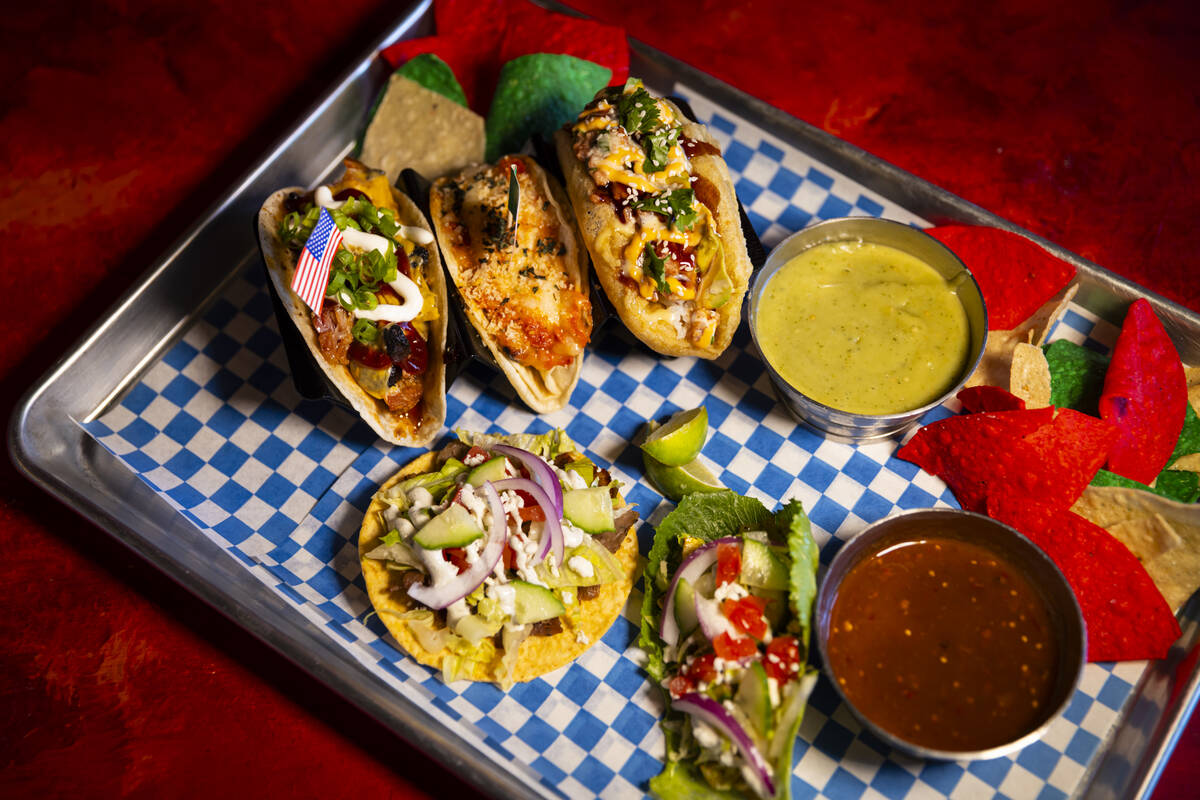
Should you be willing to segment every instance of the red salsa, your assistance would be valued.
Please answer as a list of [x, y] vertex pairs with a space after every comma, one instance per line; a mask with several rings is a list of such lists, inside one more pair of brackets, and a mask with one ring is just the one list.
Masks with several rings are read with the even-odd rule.
[[1048, 606], [1039, 591], [1016, 567], [986, 547], [947, 536], [891, 543], [859, 561], [841, 581], [832, 611], [827, 646], [829, 662], [843, 693], [866, 718], [905, 741], [932, 749], [958, 751], [982, 750], [1007, 743], [1036, 728], [1050, 713], [1059, 654]]

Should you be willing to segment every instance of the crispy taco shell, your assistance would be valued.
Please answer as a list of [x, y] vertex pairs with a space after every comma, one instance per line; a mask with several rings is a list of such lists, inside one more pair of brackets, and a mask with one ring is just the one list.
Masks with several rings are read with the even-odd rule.
[[680, 334], [664, 306], [644, 300], [633, 283], [622, 278], [621, 254], [637, 232], [636, 222], [623, 223], [610, 203], [591, 201], [595, 185], [585, 166], [573, 152], [571, 135], [566, 129], [555, 132], [555, 143], [567, 190], [585, 244], [591, 255], [593, 266], [603, 288], [624, 323], [635, 336], [658, 353], [670, 356], [693, 356], [709, 359], [716, 358], [727, 348], [740, 322], [742, 303], [753, 269], [748, 253], [732, 179], [717, 142], [703, 125], [691, 121], [673, 104], [665, 100], [682, 122], [681, 136], [711, 146], [714, 152], [690, 156], [692, 176], [701, 179], [696, 182], [696, 196], [712, 213], [720, 239], [724, 262], [732, 288], [731, 296], [716, 312], [720, 318], [711, 345], [698, 347]]
[[[430, 214], [448, 274], [462, 293], [464, 309], [471, 323], [520, 398], [535, 412], [548, 413], [564, 407], [578, 381], [584, 356], [582, 347], [569, 363], [545, 369], [522, 363], [514, 358], [489, 330], [487, 310], [472, 302], [464, 290], [465, 268], [476, 256], [471, 243], [480, 235], [480, 214], [464, 213], [465, 220], [459, 220], [448, 205], [441, 189], [449, 185], [460, 185], [493, 168], [490, 164], [468, 167], [457, 175], [440, 179], [434, 183], [430, 193]], [[557, 226], [558, 236], [566, 250], [563, 258], [565, 274], [569, 283], [586, 299], [588, 291], [587, 259], [565, 192], [533, 159], [522, 156], [512, 156], [522, 162], [538, 188], [538, 195], [549, 200], [550, 206], [543, 210], [549, 222]], [[471, 240], [463, 244], [451, 228], [463, 224]], [[523, 290], [510, 291], [507, 287], [497, 286], [498, 292], [508, 299]], [[588, 338], [591, 330], [590, 304], [586, 304]]]
[[[423, 377], [423, 401], [418, 419], [391, 411], [385, 402], [367, 393], [355, 380], [346, 366], [329, 362], [321, 352], [309, 309], [290, 287], [296, 266], [296, 258], [280, 238], [280, 225], [286, 215], [285, 202], [290, 193], [304, 193], [302, 187], [290, 187], [274, 192], [263, 205], [258, 215], [258, 231], [260, 246], [272, 283], [289, 316], [299, 331], [317, 364], [345, 399], [381, 438], [394, 444], [414, 446], [428, 444], [442, 428], [446, 414], [444, 357], [447, 319], [446, 287], [436, 247], [430, 246], [425, 282], [437, 301], [439, 312], [437, 319], [429, 321], [428, 365]], [[332, 187], [334, 191], [351, 186], [365, 192], [377, 207], [392, 207], [400, 224], [430, 229], [424, 218], [411, 199], [387, 183], [382, 173], [368, 173], [362, 165], [347, 159], [347, 174]]]
[[[564, 623], [562, 632], [549, 636], [530, 636], [523, 641], [510, 677], [515, 682], [527, 681], [572, 662], [606, 633], [626, 605], [634, 580], [638, 562], [637, 536], [631, 528], [614, 556], [623, 568], [624, 580], [600, 586], [596, 597], [583, 601], [581, 619], [575, 627]], [[387, 506], [378, 496], [406, 477], [432, 471], [437, 455], [431, 451], [407, 465], [380, 487], [367, 510], [359, 536], [359, 556], [368, 596], [379, 617], [400, 647], [423, 665], [440, 669], [446, 656], [452, 654], [448, 646], [436, 651], [427, 650], [402, 615], [418, 607], [402, 588], [396, 571], [388, 569], [383, 561], [366, 558], [366, 554], [375, 548], [386, 533], [379, 513]], [[494, 667], [502, 654], [498, 653], [493, 663], [473, 662], [469, 679], [479, 681], [495, 681]]]

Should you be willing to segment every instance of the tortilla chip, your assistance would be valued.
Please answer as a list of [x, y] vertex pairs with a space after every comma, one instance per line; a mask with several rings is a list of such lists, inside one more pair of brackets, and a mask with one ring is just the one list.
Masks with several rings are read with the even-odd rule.
[[1200, 586], [1200, 506], [1176, 502], [1142, 491], [1126, 488], [1089, 486], [1072, 507], [1073, 512], [1108, 530], [1137, 556], [1172, 609], [1179, 609]]
[[1025, 498], [994, 496], [988, 497], [987, 508], [990, 516], [1015, 528], [1032, 540], [1054, 561], [1071, 585], [1079, 602], [1087, 630], [1088, 661], [1115, 661], [1163, 657], [1180, 635], [1181, 629], [1167, 602], [1144, 567], [1128, 548], [1102, 528], [1078, 514]]
[[1200, 366], [1185, 366], [1185, 378], [1187, 386], [1187, 394], [1190, 405], [1197, 414], [1200, 414]]
[[[527, 638], [520, 646], [520, 653], [510, 676], [513, 682], [525, 682], [569, 663], [604, 636], [626, 605], [638, 568], [638, 548], [636, 532], [631, 528], [614, 556], [623, 569], [624, 580], [599, 587], [597, 597], [581, 602], [577, 618], [564, 617], [562, 632], [551, 636]], [[380, 618], [399, 646], [421, 664], [440, 669], [445, 658], [452, 653], [449, 647], [428, 649], [403, 615], [417, 607], [393, 579], [399, 574], [388, 568], [382, 560], [365, 558], [366, 554], [375, 548], [386, 533], [379, 513], [387, 506], [379, 495], [406, 477], [432, 471], [437, 455], [431, 452], [417, 458], [384, 483], [372, 498], [359, 534], [359, 557], [368, 596]], [[492, 681], [502, 653], [496, 652], [491, 662], [472, 662], [469, 680]]]
[[575, 119], [580, 110], [611, 80], [612, 72], [608, 68], [572, 56], [533, 52], [503, 64], [486, 121], [486, 159], [491, 163], [506, 154], [518, 152], [532, 135], [540, 135], [548, 141], [556, 130]]
[[1067, 407], [1099, 417], [1098, 406], [1108, 364], [1108, 357], [1067, 340], [1059, 340], [1043, 347], [1051, 378], [1051, 392], [1050, 403], [1058, 407]]
[[381, 56], [394, 68], [398, 68], [419, 55], [428, 53], [436, 55], [449, 66], [462, 89], [471, 109], [486, 110], [491, 97], [491, 86], [497, 66], [499, 43], [494, 37], [483, 35], [473, 36], [464, 32], [458, 32], [453, 35], [433, 36], [399, 41], [383, 50]]
[[1107, 456], [1117, 434], [1106, 422], [1071, 410], [1047, 407], [1025, 411], [989, 412], [948, 418], [923, 427], [896, 455], [913, 462], [946, 481], [963, 508], [984, 513], [988, 494], [1027, 497], [1065, 510], [1079, 497]]
[[1072, 283], [1044, 304], [1029, 318], [1011, 330], [989, 330], [983, 355], [975, 371], [965, 384], [969, 387], [979, 385], [1005, 385], [1010, 378], [1012, 354], [1016, 344], [1024, 342], [1041, 346], [1058, 320], [1063, 315], [1078, 289], [1078, 284]]
[[930, 228], [926, 232], [943, 243], [958, 256], [971, 271], [982, 291], [988, 311], [990, 330], [1012, 330], [1023, 323], [1070, 282], [1076, 271], [1072, 265], [1054, 256], [1027, 238], [1003, 229], [982, 226], [949, 225]]
[[1172, 470], [1178, 470], [1196, 472], [1200, 472], [1200, 453], [1194, 453], [1181, 457], [1169, 465]]
[[1184, 424], [1188, 392], [1185, 375], [1177, 351], [1147, 300], [1139, 298], [1130, 305], [1105, 376], [1104, 388], [1099, 403], [1100, 416], [1116, 425], [1121, 432], [1120, 438], [1110, 454], [1107, 467], [1113, 472], [1143, 483], [1151, 483], [1163, 468], [1174, 450]]
[[956, 396], [963, 406], [964, 412], [969, 413], [976, 413], [988, 411], [1007, 411], [1024, 410], [1026, 406], [1025, 401], [1006, 390], [996, 386], [985, 385], [961, 389]]
[[485, 141], [484, 119], [472, 111], [438, 93], [425, 88], [400, 74], [392, 74], [364, 136], [361, 157], [363, 162], [385, 172], [393, 185], [404, 168], [412, 168], [430, 180], [482, 161]]
[[1038, 408], [1050, 405], [1051, 389], [1051, 372], [1045, 356], [1041, 348], [1028, 343], [1018, 343], [1014, 349], [1012, 360], [1010, 382], [1010, 391], [1018, 398], [1023, 399], [1026, 408]]

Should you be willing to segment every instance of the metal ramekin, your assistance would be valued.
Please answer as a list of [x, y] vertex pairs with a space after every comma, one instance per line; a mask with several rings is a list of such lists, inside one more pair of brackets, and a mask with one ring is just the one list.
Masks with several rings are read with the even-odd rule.
[[[1039, 548], [1013, 528], [980, 514], [948, 508], [939, 508], [904, 512], [873, 523], [840, 550], [827, 571], [818, 593], [814, 618], [815, 634], [826, 674], [843, 700], [857, 719], [876, 736], [894, 748], [920, 758], [951, 760], [981, 760], [995, 758], [1015, 752], [1040, 738], [1070, 703], [1086, 662], [1086, 632], [1080, 608], [1072, 589], [1054, 562]], [[1015, 739], [983, 750], [967, 751], [937, 750], [911, 743], [881, 728], [861, 713], [845, 695], [830, 665], [827, 650], [830, 620], [841, 581], [856, 564], [892, 543], [920, 538], [932, 534], [965, 540], [992, 550], [1016, 566], [1041, 593], [1049, 611], [1060, 653], [1059, 665], [1051, 700], [1039, 725]]]
[[911, 226], [891, 220], [869, 217], [848, 217], [825, 221], [806, 228], [788, 237], [774, 248], [754, 278], [750, 291], [749, 308], [750, 330], [761, 355], [757, 329], [757, 308], [765, 288], [776, 271], [801, 251], [823, 243], [841, 241], [859, 241], [887, 245], [908, 253], [926, 263], [955, 284], [968, 321], [970, 339], [969, 356], [959, 379], [951, 389], [930, 403], [908, 411], [882, 415], [861, 414], [835, 409], [811, 399], [785, 381], [764, 357], [768, 372], [783, 403], [798, 420], [834, 440], [848, 442], [864, 442], [896, 435], [915, 424], [924, 413], [955, 395], [975, 369], [985, 349], [987, 328], [987, 310], [978, 285], [968, 269], [956, 255], [931, 236]]

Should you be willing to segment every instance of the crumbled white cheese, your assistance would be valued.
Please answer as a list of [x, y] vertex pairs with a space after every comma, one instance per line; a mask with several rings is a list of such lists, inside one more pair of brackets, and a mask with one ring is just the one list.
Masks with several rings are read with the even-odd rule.
[[728, 599], [737, 600], [746, 597], [749, 593], [745, 587], [735, 581], [731, 581], [716, 588], [713, 598], [718, 602], [723, 602]]
[[594, 568], [591, 562], [587, 559], [578, 555], [573, 555], [567, 561], [567, 567], [583, 578], [591, 578], [594, 574]]
[[692, 722], [694, 738], [699, 746], [704, 749], [709, 750], [719, 747], [721, 740], [719, 735], [709, 726], [705, 723], [698, 720], [693, 717]]
[[577, 629], [575, 637], [577, 642], [581, 644], [590, 644], [590, 638], [581, 630]]
[[469, 455], [462, 460], [464, 464], [469, 467], [474, 467], [484, 463], [487, 459], [487, 454], [484, 452], [479, 452], [472, 455]]
[[410, 490], [407, 495], [411, 509], [421, 509], [429, 507], [433, 504], [433, 496], [425, 487], [417, 486]]
[[487, 589], [487, 596], [497, 602], [498, 607], [501, 612], [510, 617], [512, 616], [515, 610], [515, 600], [516, 590], [511, 586], [506, 584], [504, 585], [493, 585]]
[[568, 590], [563, 590], [561, 593], [561, 599], [564, 605], [572, 605], [575, 601], [575, 597], [574, 593]]
[[585, 533], [570, 522], [564, 519], [561, 524], [563, 534], [565, 549], [571, 549], [582, 544], [584, 540]]

